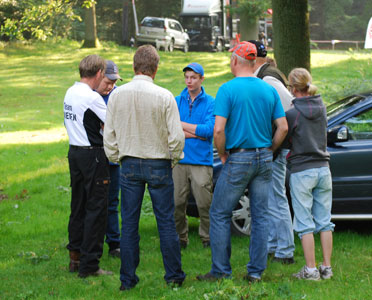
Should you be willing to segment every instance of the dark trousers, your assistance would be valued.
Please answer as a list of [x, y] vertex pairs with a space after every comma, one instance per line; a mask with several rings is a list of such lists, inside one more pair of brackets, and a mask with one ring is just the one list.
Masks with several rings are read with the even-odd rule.
[[71, 200], [71, 211], [68, 228], [69, 236], [69, 243], [66, 248], [72, 251], [77, 251], [81, 253], [79, 273], [95, 272], [99, 267], [99, 260], [102, 255], [104, 238], [106, 228], [109, 178], [109, 166], [103, 148], [88, 149], [70, 146], [68, 156], [70, 172], [72, 193]]
[[106, 242], [109, 246], [109, 251], [120, 247], [120, 235], [119, 224], [118, 207], [119, 203], [120, 177], [120, 165], [111, 165], [109, 166], [110, 170], [110, 180], [108, 200], [108, 214], [106, 234]]

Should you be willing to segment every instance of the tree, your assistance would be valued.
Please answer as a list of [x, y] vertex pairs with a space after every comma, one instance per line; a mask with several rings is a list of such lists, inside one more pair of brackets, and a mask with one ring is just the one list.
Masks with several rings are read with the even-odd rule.
[[85, 16], [84, 20], [85, 26], [85, 37], [84, 42], [82, 46], [84, 48], [95, 48], [99, 46], [99, 41], [97, 35], [96, 15], [95, 2], [96, 1], [92, 1], [84, 4], [85, 8]]
[[296, 67], [302, 67], [310, 70], [310, 44], [309, 25], [308, 0], [272, 0], [273, 16], [274, 55], [277, 62], [278, 67], [284, 74], [288, 75], [291, 70]]

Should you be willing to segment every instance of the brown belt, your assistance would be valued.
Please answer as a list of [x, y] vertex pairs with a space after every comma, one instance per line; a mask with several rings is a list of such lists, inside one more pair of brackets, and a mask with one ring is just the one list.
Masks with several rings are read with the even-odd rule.
[[232, 148], [234, 149], [230, 149], [229, 152], [231, 154], [245, 152], [259, 152], [261, 150], [266, 149], [268, 148]]

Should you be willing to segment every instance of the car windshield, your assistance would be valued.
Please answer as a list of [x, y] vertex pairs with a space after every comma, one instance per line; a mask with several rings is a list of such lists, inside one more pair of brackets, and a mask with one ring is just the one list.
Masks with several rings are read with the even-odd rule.
[[158, 19], [149, 18], [145, 18], [141, 23], [141, 25], [147, 27], [164, 28], [164, 20]]
[[196, 29], [200, 29], [209, 28], [210, 26], [210, 18], [208, 17], [186, 17], [186, 16], [181, 18], [181, 22], [184, 28], [186, 28], [189, 30]]
[[327, 113], [328, 119], [329, 119], [341, 113], [345, 110], [354, 105], [358, 103], [366, 98], [366, 96], [362, 95], [355, 95], [348, 97], [331, 104], [327, 106]]

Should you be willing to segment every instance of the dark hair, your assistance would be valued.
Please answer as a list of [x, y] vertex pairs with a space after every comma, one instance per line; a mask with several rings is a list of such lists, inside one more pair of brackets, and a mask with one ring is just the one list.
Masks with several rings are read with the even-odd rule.
[[80, 77], [83, 78], [85, 77], [90, 78], [95, 76], [99, 70], [101, 70], [103, 74], [104, 72], [106, 67], [106, 63], [104, 59], [103, 60], [100, 56], [93, 54], [95, 55], [90, 55], [86, 57], [80, 62], [79, 67]]
[[133, 61], [133, 67], [136, 74], [141, 74], [150, 76], [154, 75], [157, 69], [159, 62], [160, 58], [155, 48], [151, 45], [143, 45], [138, 48], [134, 56]]

